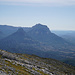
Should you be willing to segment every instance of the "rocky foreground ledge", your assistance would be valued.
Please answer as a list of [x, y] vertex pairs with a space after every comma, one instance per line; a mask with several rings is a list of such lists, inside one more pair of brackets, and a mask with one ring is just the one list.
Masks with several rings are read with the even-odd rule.
[[75, 75], [75, 67], [71, 66], [56, 60], [52, 59], [45, 58], [41, 58], [37, 56], [33, 55], [21, 54], [12, 53], [2, 50], [0, 50], [0, 75]]

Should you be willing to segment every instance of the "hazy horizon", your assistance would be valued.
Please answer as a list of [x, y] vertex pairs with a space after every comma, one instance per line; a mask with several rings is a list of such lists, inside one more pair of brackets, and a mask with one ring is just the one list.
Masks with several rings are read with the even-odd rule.
[[28, 0], [0, 0], [0, 25], [7, 25], [14, 26], [19, 27], [17, 26], [24, 27], [31, 27], [35, 25], [36, 24], [40, 23], [44, 25], [47, 25], [48, 26], [50, 30], [75, 30], [75, 0], [50, 0], [52, 1], [46, 0], [30, 0], [32, 1]]
[[[30, 26], [23, 26], [19, 25], [21, 26], [9, 25], [5, 25], [7, 26], [18, 27], [23, 27], [30, 28], [36, 25], [37, 24]], [[51, 31], [75, 31], [75, 30], [55, 30], [50, 28], [46, 25]], [[4, 24], [3, 26], [5, 26]]]

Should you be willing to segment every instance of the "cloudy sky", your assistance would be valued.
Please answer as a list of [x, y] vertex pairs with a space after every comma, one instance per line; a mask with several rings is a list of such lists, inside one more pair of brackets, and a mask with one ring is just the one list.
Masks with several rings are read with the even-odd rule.
[[75, 30], [75, 0], [0, 0], [0, 25], [6, 25], [19, 26], [30, 27], [38, 23], [40, 23], [46, 25], [52, 30]]

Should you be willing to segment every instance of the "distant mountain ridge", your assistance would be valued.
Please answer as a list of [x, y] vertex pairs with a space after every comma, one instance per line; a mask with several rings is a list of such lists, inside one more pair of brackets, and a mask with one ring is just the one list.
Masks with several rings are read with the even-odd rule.
[[47, 26], [45, 25], [39, 24], [37, 24], [31, 28], [27, 31], [24, 30], [24, 28], [20, 28], [19, 26], [19, 29], [12, 33], [12, 34], [1, 40], [0, 41], [0, 49], [7, 50], [11, 52], [17, 53], [21, 53], [34, 54], [42, 57], [49, 58], [59, 59], [60, 60], [66, 58], [70, 58], [75, 59], [75, 46], [72, 45], [66, 41], [62, 38], [51, 32]]
[[75, 45], [75, 30], [65, 30], [67, 31], [63, 30], [64, 31], [61, 30], [57, 31], [59, 30], [55, 31], [52, 31], [52, 32], [66, 40]]
[[[38, 54], [38, 51], [40, 53], [43, 49], [43, 51], [46, 50], [43, 44], [37, 41], [32, 39], [23, 29], [24, 28], [19, 28], [16, 32], [1, 40], [0, 41], [0, 48], [6, 50], [11, 51], [9, 52], [19, 53], [23, 53], [34, 54]], [[49, 50], [50, 50], [50, 49], [49, 48]]]
[[[5, 35], [6, 36], [10, 35], [18, 30], [20, 27], [16, 27], [7, 25], [0, 25], [0, 29]], [[32, 27], [22, 27], [25, 31], [29, 31], [31, 28]]]
[[[52, 33], [46, 25], [38, 24], [36, 24], [36, 25], [32, 27], [32, 28], [28, 33], [32, 38], [39, 41], [53, 46], [57, 46], [59, 47], [66, 45], [64, 44], [69, 44], [67, 41], [53, 33]], [[61, 45], [62, 46], [60, 46], [60, 45]]]

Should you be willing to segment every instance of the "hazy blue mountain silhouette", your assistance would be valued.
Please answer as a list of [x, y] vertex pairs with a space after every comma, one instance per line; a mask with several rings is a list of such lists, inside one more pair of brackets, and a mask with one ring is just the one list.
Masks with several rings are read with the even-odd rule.
[[69, 45], [71, 44], [65, 41], [65, 40], [51, 32], [47, 26], [39, 24], [38, 24], [34, 26], [29, 30], [31, 31], [27, 32], [26, 32], [22, 29], [24, 28], [19, 28], [18, 30], [7, 37], [1, 40], [0, 41], [0, 49], [8, 50], [8, 51], [16, 53], [22, 53], [33, 54], [43, 57], [45, 57], [59, 59], [67, 58], [67, 57], [71, 58], [75, 58], [75, 54], [74, 56], [75, 50], [74, 52], [75, 47], [71, 45]]
[[4, 38], [4, 34], [1, 30], [0, 33], [0, 39]]
[[[5, 25], [0, 25], [0, 29], [5, 35], [6, 38], [9, 34], [10, 35], [18, 30], [20, 27], [17, 27]], [[29, 31], [31, 28], [29, 27], [22, 27], [25, 31]]]
[[16, 32], [1, 40], [0, 41], [0, 49], [2, 49], [7, 50], [11, 52], [22, 53], [35, 54], [33, 53], [37, 54], [36, 53], [38, 54], [39, 51], [44, 50], [45, 50], [44, 45], [39, 43], [39, 42], [34, 40], [29, 36], [28, 35], [23, 29], [24, 28], [19, 28]]
[[36, 25], [32, 27], [32, 28], [28, 33], [32, 38], [39, 41], [47, 44], [48, 45], [50, 45], [58, 49], [58, 48], [62, 48], [63, 46], [67, 46], [71, 44], [69, 43], [62, 38], [51, 32], [47, 26], [45, 25], [40, 24], [36, 24]]

